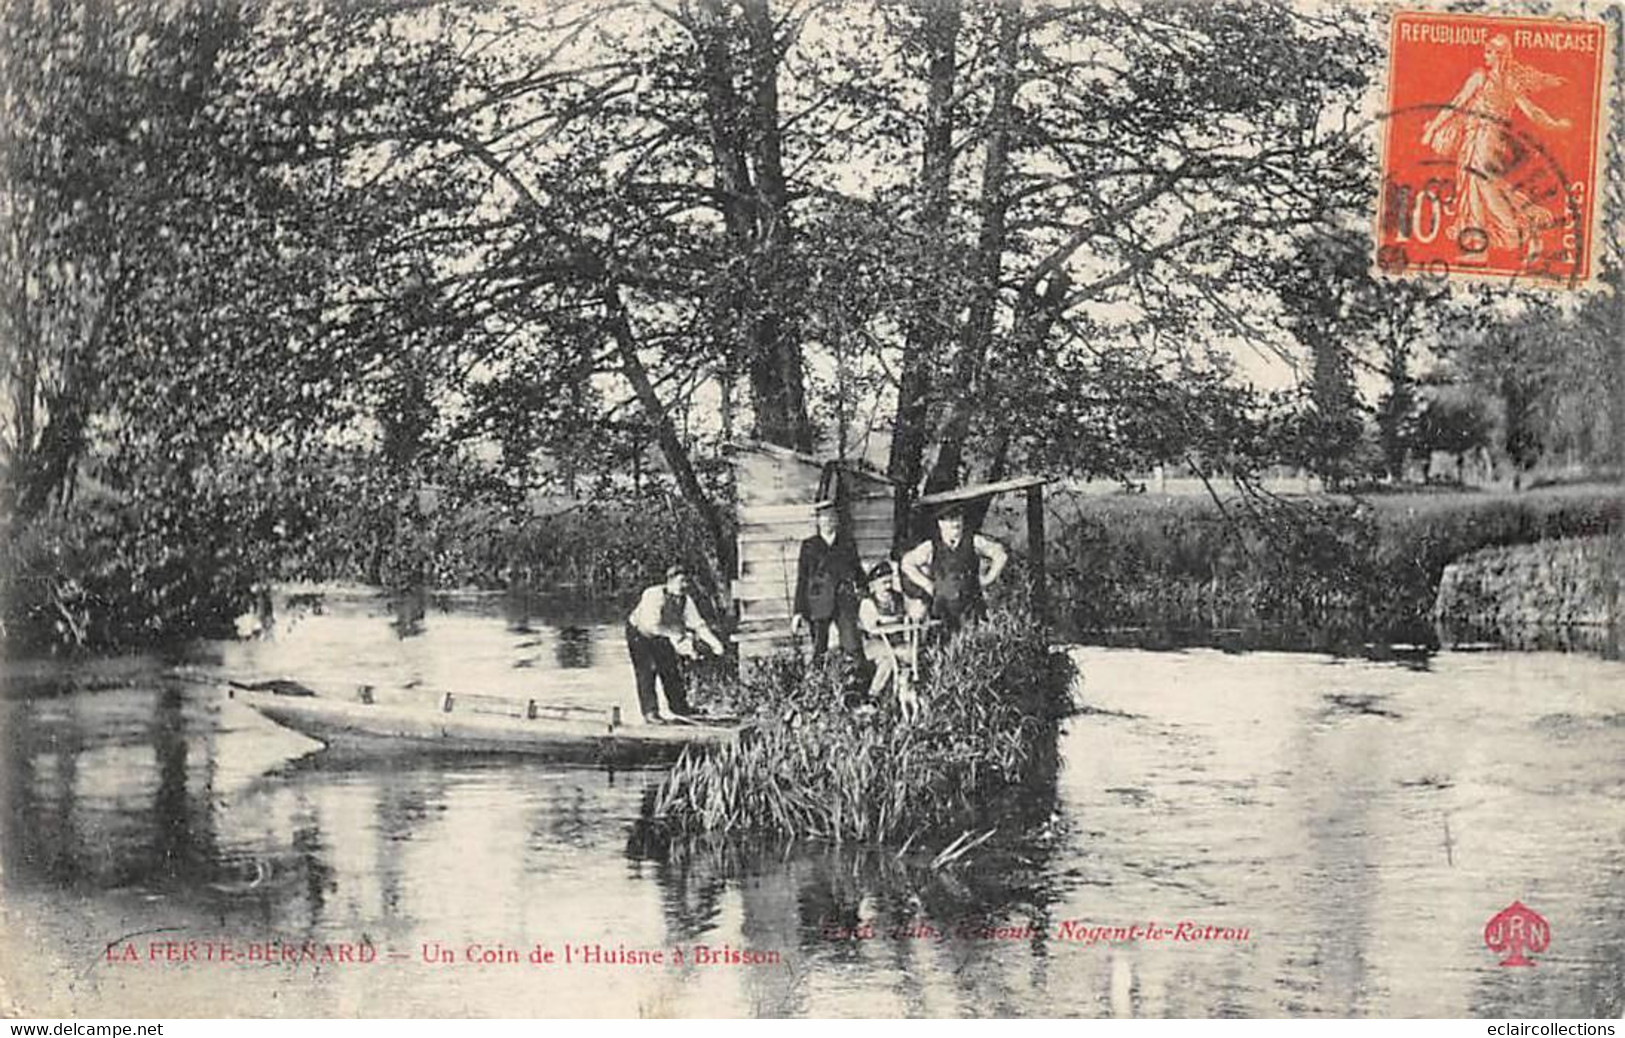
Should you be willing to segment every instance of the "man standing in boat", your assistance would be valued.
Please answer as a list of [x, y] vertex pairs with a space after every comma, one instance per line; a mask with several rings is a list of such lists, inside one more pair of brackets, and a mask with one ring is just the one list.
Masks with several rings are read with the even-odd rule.
[[663, 724], [656, 688], [657, 675], [670, 711], [676, 719], [687, 719], [693, 711], [688, 704], [678, 654], [694, 656], [694, 638], [698, 639], [719, 656], [724, 652], [721, 642], [709, 628], [687, 591], [687, 575], [682, 565], [673, 565], [667, 569], [665, 583], [646, 588], [626, 623], [626, 638], [635, 676], [640, 709], [646, 723]]
[[936, 534], [902, 555], [901, 566], [906, 582], [906, 591], [929, 602], [929, 616], [941, 621], [949, 632], [985, 616], [984, 588], [998, 581], [1008, 561], [1008, 551], [996, 540], [976, 532], [966, 537], [963, 507], [956, 502], [943, 507], [936, 515]]
[[812, 662], [821, 662], [828, 648], [831, 624], [836, 627], [841, 650], [856, 661], [863, 647], [858, 625], [858, 592], [865, 582], [855, 546], [841, 528], [836, 502], [827, 500], [815, 504], [816, 533], [803, 541], [800, 548], [793, 607], [792, 632], [797, 633], [810, 621], [813, 637]]

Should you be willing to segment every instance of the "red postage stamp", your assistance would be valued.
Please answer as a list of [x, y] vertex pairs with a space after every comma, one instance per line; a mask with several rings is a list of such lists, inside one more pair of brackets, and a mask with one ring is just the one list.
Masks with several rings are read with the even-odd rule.
[[1601, 22], [1412, 11], [1395, 14], [1391, 26], [1387, 107], [1383, 138], [1383, 176], [1377, 223], [1377, 264], [1385, 273], [1460, 274], [1523, 279], [1568, 286], [1585, 283], [1594, 268], [1592, 231], [1597, 195], [1598, 120], [1603, 88], [1607, 34]]

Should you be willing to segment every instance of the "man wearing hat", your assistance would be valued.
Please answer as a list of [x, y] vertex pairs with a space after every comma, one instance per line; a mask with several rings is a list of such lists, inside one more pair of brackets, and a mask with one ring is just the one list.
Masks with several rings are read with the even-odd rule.
[[792, 631], [797, 633], [810, 621], [813, 635], [813, 663], [820, 663], [827, 650], [831, 623], [836, 626], [841, 650], [855, 659], [861, 651], [861, 638], [857, 624], [858, 590], [865, 583], [855, 546], [840, 528], [836, 502], [825, 500], [814, 505], [817, 532], [803, 541], [800, 548], [793, 608]]
[[664, 690], [670, 712], [682, 719], [693, 712], [687, 701], [678, 655], [694, 656], [693, 642], [696, 637], [720, 657], [724, 651], [722, 644], [705, 622], [687, 591], [687, 575], [680, 563], [667, 568], [665, 583], [646, 588], [626, 623], [626, 638], [635, 676], [640, 708], [645, 722], [656, 724], [664, 723], [656, 691], [656, 677]]
[[914, 658], [911, 640], [900, 648], [891, 640], [904, 629], [908, 619], [900, 595], [896, 592], [894, 568], [889, 561], [881, 561], [870, 570], [866, 592], [859, 604], [859, 624], [865, 636], [864, 653], [872, 669], [867, 698], [876, 703], [889, 686], [895, 682], [899, 703], [905, 717], [915, 716], [919, 709], [918, 699], [912, 688]]
[[998, 541], [980, 534], [965, 535], [963, 509], [959, 503], [950, 503], [936, 513], [936, 534], [906, 553], [900, 561], [909, 589], [929, 600], [931, 617], [942, 620], [948, 630], [955, 630], [965, 622], [980, 619], [985, 613], [984, 587], [998, 581], [1008, 561], [1008, 552]]

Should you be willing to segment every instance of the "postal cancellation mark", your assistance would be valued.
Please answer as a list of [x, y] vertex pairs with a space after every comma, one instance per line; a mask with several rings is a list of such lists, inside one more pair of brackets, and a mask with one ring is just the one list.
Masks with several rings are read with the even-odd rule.
[[1388, 110], [1383, 141], [1383, 185], [1377, 222], [1378, 266], [1387, 273], [1464, 274], [1532, 280], [1570, 286], [1585, 283], [1593, 268], [1590, 230], [1595, 212], [1598, 125], [1607, 38], [1604, 24], [1571, 20], [1478, 16], [1439, 12], [1397, 12], [1391, 26], [1388, 74]]

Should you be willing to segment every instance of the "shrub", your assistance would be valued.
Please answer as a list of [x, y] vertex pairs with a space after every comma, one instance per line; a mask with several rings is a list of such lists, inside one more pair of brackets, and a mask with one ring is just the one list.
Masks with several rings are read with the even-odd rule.
[[230, 633], [233, 619], [250, 604], [258, 568], [234, 512], [178, 508], [161, 499], [117, 509], [98, 507], [81, 510], [68, 518], [47, 518], [8, 527], [0, 539], [0, 627], [7, 649], [112, 649], [159, 644], [197, 636], [216, 637]]
[[1541, 541], [1537, 544], [1484, 549], [1456, 560], [1446, 572], [1435, 607], [1435, 619], [1452, 642], [1488, 640], [1520, 648], [1583, 647], [1607, 651], [1615, 590], [1618, 546], [1614, 537], [1599, 536]]

